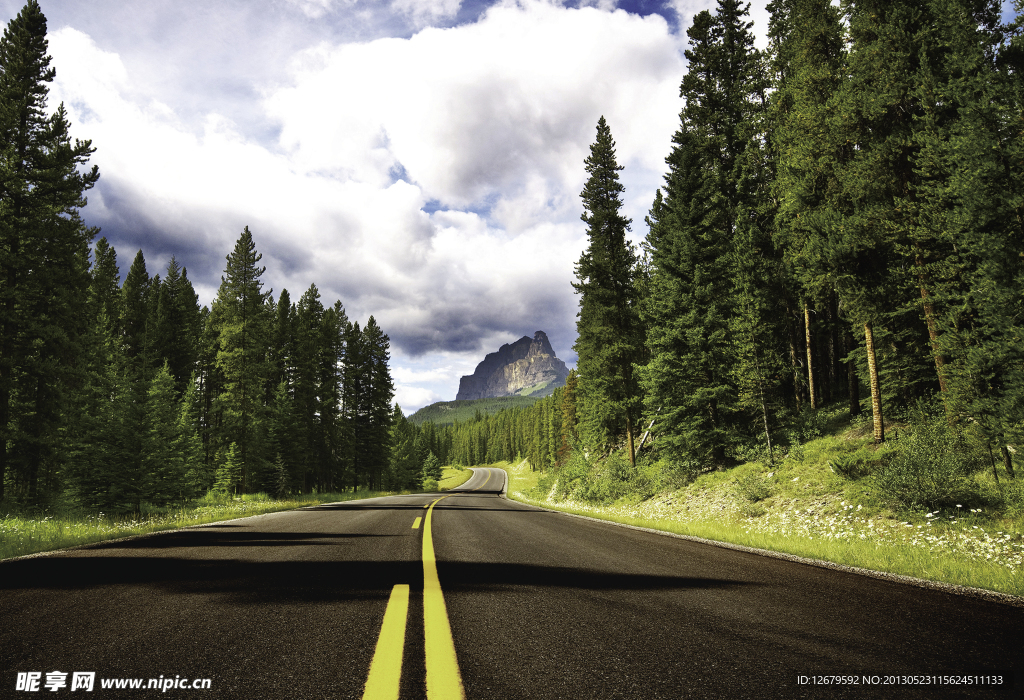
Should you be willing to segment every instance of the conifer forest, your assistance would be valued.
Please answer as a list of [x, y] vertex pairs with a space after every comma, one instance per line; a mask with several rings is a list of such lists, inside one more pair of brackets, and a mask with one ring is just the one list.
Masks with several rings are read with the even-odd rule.
[[[911, 483], [953, 481], [983, 468], [996, 481], [1015, 478], [1014, 455], [1024, 433], [1024, 62], [1020, 0], [1015, 20], [1003, 22], [999, 3], [985, 0], [873, 1], [773, 0], [767, 51], [756, 50], [747, 6], [737, 0], [719, 0], [716, 10], [694, 16], [679, 93], [685, 100], [662, 184], [649, 210], [646, 238], [638, 251], [625, 237], [633, 223], [621, 215], [623, 195], [611, 126], [601, 117], [586, 166], [588, 177], [582, 196], [589, 243], [576, 267], [578, 365], [568, 385], [521, 415], [517, 428], [499, 416], [456, 428], [455, 453], [461, 461], [520, 454], [542, 468], [564, 463], [567, 456], [619, 453], [636, 468], [637, 451], [646, 443], [644, 458], [682, 477], [756, 458], [769, 467], [801, 439], [802, 430], [824, 406], [845, 406], [846, 415], [868, 421], [877, 446], [900, 436], [894, 424], [932, 436], [933, 458], [882, 474], [883, 488], [910, 493], [902, 505], [951, 505]], [[953, 474], [937, 474], [940, 451], [957, 452]]]
[[122, 281], [116, 250], [82, 222], [80, 212], [100, 173], [87, 164], [94, 150], [89, 141], [72, 140], [64, 107], [46, 113], [47, 84], [55, 75], [47, 54], [46, 19], [34, 0], [7, 26], [0, 44], [0, 326], [0, 499], [36, 505], [59, 499], [85, 507], [115, 511], [186, 502], [212, 489], [227, 493], [262, 492], [276, 494], [382, 486], [388, 469], [393, 386], [389, 371], [389, 340], [371, 315], [363, 327], [349, 319], [340, 301], [325, 305], [315, 284], [294, 301], [284, 289], [275, 298], [260, 280], [265, 271], [251, 231], [246, 226], [227, 257], [221, 283], [211, 307], [201, 307], [185, 268], [172, 258], [153, 273], [139, 250]]
[[340, 301], [327, 305], [313, 284], [297, 301], [264, 288], [259, 253], [247, 227], [227, 257], [220, 288], [210, 308], [200, 306], [188, 276], [173, 257], [152, 274], [139, 251], [122, 282], [117, 254], [79, 215], [99, 175], [89, 141], [72, 140], [64, 107], [46, 112], [47, 83], [54, 77], [46, 52], [46, 21], [34, 0], [6, 27], [0, 49], [0, 497], [32, 503], [61, 496], [87, 507], [124, 509], [186, 501], [210, 490], [276, 493], [353, 488], [412, 489], [440, 476], [440, 464], [468, 465], [527, 459], [536, 470], [563, 465], [573, 455], [622, 454], [632, 464], [646, 458], [691, 475], [756, 455], [768, 465], [799, 436], [798, 427], [828, 404], [869, 420], [876, 445], [893, 439], [892, 423], [929, 422], [998, 479], [1014, 479], [1014, 456], [1024, 436], [1024, 28], [1017, 0], [1015, 19], [1004, 21], [996, 0], [771, 0], [767, 50], [756, 49], [748, 5], [724, 0], [693, 18], [680, 90], [684, 103], [640, 249], [629, 243], [612, 126], [599, 119], [581, 196], [588, 243], [576, 265], [578, 363], [564, 387], [529, 407], [511, 408], [453, 425], [412, 424], [393, 403], [388, 338], [371, 316], [363, 327], [349, 319]]

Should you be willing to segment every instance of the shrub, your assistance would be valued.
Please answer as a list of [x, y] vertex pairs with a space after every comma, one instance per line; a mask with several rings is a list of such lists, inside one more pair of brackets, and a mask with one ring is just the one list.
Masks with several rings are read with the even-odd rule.
[[869, 475], [874, 472], [881, 463], [879, 458], [871, 454], [869, 449], [861, 449], [854, 453], [835, 456], [827, 462], [831, 471], [837, 475], [849, 479], [858, 479]]
[[560, 470], [555, 491], [555, 500], [561, 500], [572, 494], [581, 486], [585, 484], [590, 473], [590, 464], [584, 455], [578, 451], [573, 452]]
[[422, 483], [422, 488], [424, 492], [435, 492], [439, 491], [439, 486], [437, 480], [433, 478], [425, 478]]
[[736, 478], [736, 485], [737, 493], [748, 501], [754, 503], [768, 498], [771, 494], [771, 488], [767, 479], [761, 473], [750, 473]]
[[885, 465], [873, 476], [875, 484], [883, 496], [894, 505], [908, 508], [924, 506], [930, 509], [953, 507], [978, 500], [978, 488], [974, 476], [976, 465], [962, 430], [947, 425], [940, 419], [933, 419], [918, 424], [903, 432], [888, 452]]

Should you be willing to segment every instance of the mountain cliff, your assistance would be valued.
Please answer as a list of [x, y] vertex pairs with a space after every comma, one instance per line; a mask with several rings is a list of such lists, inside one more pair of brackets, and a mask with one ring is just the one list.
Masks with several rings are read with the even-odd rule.
[[497, 352], [486, 355], [473, 374], [461, 378], [457, 400], [468, 400], [515, 395], [530, 395], [539, 392], [550, 393], [555, 387], [563, 386], [569, 371], [564, 362], [556, 357], [544, 331], [537, 331], [532, 339], [528, 335], [511, 344], [505, 344]]

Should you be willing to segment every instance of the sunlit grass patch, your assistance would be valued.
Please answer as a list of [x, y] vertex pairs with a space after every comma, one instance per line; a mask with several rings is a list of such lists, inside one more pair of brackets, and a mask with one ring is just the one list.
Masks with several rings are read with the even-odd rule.
[[328, 503], [389, 495], [390, 492], [361, 490], [356, 492], [310, 494], [278, 500], [269, 498], [266, 494], [251, 494], [235, 497], [217, 494], [204, 497], [191, 506], [172, 508], [144, 508], [141, 514], [110, 514], [101, 512], [86, 514], [72, 512], [48, 514], [33, 517], [14, 514], [0, 515], [0, 559], [14, 557], [143, 534]]
[[473, 475], [472, 471], [466, 468], [450, 467], [444, 467], [442, 478], [439, 482], [439, 490], [444, 491], [460, 486], [470, 479]]

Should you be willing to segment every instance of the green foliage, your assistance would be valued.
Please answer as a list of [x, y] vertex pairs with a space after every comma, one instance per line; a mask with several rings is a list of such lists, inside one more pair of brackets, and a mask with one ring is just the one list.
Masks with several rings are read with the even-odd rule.
[[223, 461], [217, 471], [213, 491], [230, 494], [236, 493], [241, 485], [243, 477], [243, 464], [239, 449], [233, 441], [227, 448]]
[[9, 478], [18, 498], [40, 504], [75, 447], [65, 437], [74, 430], [81, 404], [75, 394], [83, 380], [82, 360], [90, 355], [90, 334], [88, 255], [96, 231], [84, 225], [79, 210], [86, 205], [85, 193], [99, 180], [98, 167], [85, 168], [94, 150], [89, 142], [71, 138], [67, 113], [61, 103], [51, 115], [46, 113], [49, 84], [56, 77], [47, 54], [47, 22], [37, 2], [30, 0], [5, 28], [0, 44], [0, 498], [4, 497]]
[[[443, 468], [440, 462], [434, 454], [430, 452], [424, 461], [422, 473], [422, 482], [425, 490], [437, 490], [436, 483], [441, 480], [443, 474]], [[434, 483], [434, 489], [428, 489], [426, 485], [429, 481]]]
[[[588, 246], [576, 264], [573, 288], [580, 296], [576, 341], [573, 347], [580, 357], [577, 366], [577, 402], [581, 405], [579, 430], [585, 443], [601, 451], [618, 436], [626, 436], [631, 462], [635, 427], [638, 422], [641, 397], [634, 373], [634, 363], [640, 360], [644, 333], [639, 317], [636, 281], [639, 272], [634, 248], [625, 238], [631, 222], [620, 214], [622, 186], [619, 182], [614, 140], [603, 116], [598, 121], [596, 139], [585, 162], [589, 177], [581, 194], [584, 206], [583, 220], [588, 226]], [[543, 462], [552, 459], [549, 451]]]
[[946, 425], [942, 419], [933, 419], [918, 424], [906, 431], [902, 431], [888, 455], [885, 464], [873, 478], [876, 488], [895, 506], [904, 508], [923, 507], [938, 509], [972, 505], [977, 501], [978, 486], [974, 475], [979, 466], [963, 432], [957, 428]]
[[435, 403], [420, 409], [407, 419], [418, 427], [429, 421], [438, 427], [472, 420], [477, 411], [484, 415], [490, 415], [495, 414], [504, 409], [510, 409], [514, 407], [526, 407], [534, 405], [540, 397], [530, 396], [510, 396], [506, 397], [494, 397], [472, 400], [460, 400]]
[[758, 130], [763, 120], [767, 86], [762, 56], [754, 47], [746, 9], [733, 0], [721, 0], [716, 14], [700, 12], [689, 29], [688, 70], [679, 89], [686, 102], [669, 156], [664, 199], [658, 191], [648, 221], [650, 228], [646, 243], [652, 267], [648, 293], [642, 307], [651, 357], [641, 371], [647, 414], [654, 419], [662, 451], [677, 460], [696, 459], [706, 463], [722, 463], [732, 445], [776, 421], [766, 413], [774, 408], [781, 341], [778, 323], [780, 295], [772, 286], [779, 275], [770, 240], [765, 234], [769, 204], [763, 196], [768, 171]]
[[866, 455], [860, 452], [848, 455], [839, 455], [828, 461], [828, 466], [832, 472], [847, 479], [858, 479], [869, 475], [875, 471], [878, 461], [866, 459]]
[[769, 481], [765, 478], [763, 474], [756, 472], [749, 472], [736, 478], [736, 489], [738, 494], [749, 502], [754, 503], [767, 499], [771, 494], [771, 486]]

